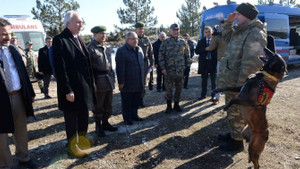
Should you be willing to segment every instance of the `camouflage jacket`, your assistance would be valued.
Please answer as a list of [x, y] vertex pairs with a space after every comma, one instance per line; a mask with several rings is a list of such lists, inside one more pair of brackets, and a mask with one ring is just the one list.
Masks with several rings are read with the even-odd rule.
[[161, 70], [166, 70], [168, 75], [175, 76], [183, 76], [184, 70], [187, 67], [191, 65], [190, 53], [189, 48], [187, 42], [180, 38], [177, 38], [171, 37], [162, 42], [162, 43], [159, 50], [159, 65], [161, 68]]
[[31, 72], [29, 73], [34, 73], [35, 70], [36, 72], [37, 66], [37, 62], [34, 51], [32, 50], [25, 49], [26, 65], [26, 69], [28, 73]]
[[154, 62], [153, 52], [153, 48], [149, 38], [145, 36], [141, 37], [140, 36], [138, 42], [138, 46], [140, 46], [142, 48], [144, 56], [144, 60], [147, 60], [147, 62], [150, 62], [150, 66], [153, 66]]
[[224, 40], [223, 40], [221, 35], [213, 35], [209, 46], [208, 49], [211, 51], [217, 48], [217, 60], [219, 61], [224, 57], [226, 48], [227, 48], [227, 42]]
[[234, 30], [232, 23], [226, 23], [222, 35], [223, 39], [227, 39], [230, 40], [225, 53], [225, 57], [221, 61], [220, 68], [220, 72], [217, 79], [217, 84], [220, 88], [228, 86], [239, 86], [243, 84], [249, 75], [258, 71], [262, 67], [262, 63], [259, 58], [261, 56], [263, 49], [266, 45], [267, 42], [266, 27], [262, 22], [257, 19], [255, 19], [243, 25], [238, 26]]

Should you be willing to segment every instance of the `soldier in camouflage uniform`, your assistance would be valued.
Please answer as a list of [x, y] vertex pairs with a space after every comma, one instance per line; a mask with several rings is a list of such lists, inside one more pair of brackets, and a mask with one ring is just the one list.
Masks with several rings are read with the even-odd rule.
[[[33, 82], [36, 80], [36, 78], [35, 74], [37, 73], [36, 68], [37, 70], [37, 63], [34, 51], [32, 49], [32, 42], [29, 41], [27, 42], [26, 43], [25, 55], [26, 59], [26, 69], [29, 77], [32, 83]], [[41, 79], [37, 79], [38, 85], [40, 89], [41, 93], [43, 93], [43, 86], [42, 81]]]
[[[144, 28], [145, 24], [141, 22], [137, 22], [135, 25], [136, 31], [137, 34], [139, 39], [138, 42], [138, 46], [140, 46], [142, 48], [144, 56], [144, 87], [141, 100], [140, 107], [145, 107], [143, 99], [146, 93], [146, 82], [149, 67], [150, 68], [153, 70], [153, 67], [154, 61], [153, 52], [153, 48], [149, 38], [148, 37], [144, 35]], [[153, 85], [153, 71], [152, 72], [151, 70], [150, 75], [149, 85]]]
[[[258, 11], [255, 6], [249, 3], [242, 3], [236, 8], [236, 12], [229, 15], [225, 24], [222, 35], [224, 39], [230, 39], [225, 55], [220, 64], [220, 73], [218, 74], [217, 85], [221, 88], [228, 86], [239, 86], [243, 84], [249, 75], [259, 70], [263, 66], [259, 58], [267, 42], [266, 28], [264, 24], [256, 18]], [[220, 145], [220, 149], [227, 151], [240, 151], [244, 149], [241, 133], [245, 125], [245, 123], [240, 113], [239, 106], [237, 105], [232, 105], [227, 112], [227, 117], [230, 128], [230, 133], [218, 136], [219, 139], [226, 141], [225, 143]], [[238, 93], [232, 92], [225, 92], [225, 100], [226, 104], [233, 98], [237, 96]], [[237, 20], [237, 27], [233, 29], [233, 21]]]
[[159, 65], [161, 68], [162, 72], [165, 76], [165, 84], [166, 92], [165, 96], [167, 103], [167, 107], [165, 113], [170, 113], [172, 110], [172, 104], [173, 95], [172, 93], [173, 85], [175, 82], [174, 106], [174, 110], [178, 112], [182, 112], [182, 108], [179, 105], [180, 98], [183, 85], [184, 72], [185, 68], [190, 66], [191, 64], [189, 46], [185, 40], [178, 37], [180, 32], [179, 25], [177, 24], [172, 24], [170, 28], [170, 37], [162, 42], [159, 52]]

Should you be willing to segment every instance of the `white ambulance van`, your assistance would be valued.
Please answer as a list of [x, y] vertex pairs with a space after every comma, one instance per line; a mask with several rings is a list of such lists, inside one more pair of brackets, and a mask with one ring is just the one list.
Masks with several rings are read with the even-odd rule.
[[39, 20], [30, 19], [28, 15], [4, 15], [4, 18], [8, 20], [12, 25], [12, 32], [14, 32], [18, 38], [18, 42], [19, 46], [23, 49], [25, 49], [25, 46], [26, 42], [31, 41], [33, 44], [33, 49], [37, 55], [38, 50], [43, 47], [45, 46], [45, 44], [44, 40], [46, 35], [42, 24]]

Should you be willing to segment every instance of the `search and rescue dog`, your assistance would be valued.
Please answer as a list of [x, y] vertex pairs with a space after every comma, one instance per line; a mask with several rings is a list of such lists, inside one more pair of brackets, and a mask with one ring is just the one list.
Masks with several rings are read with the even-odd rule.
[[242, 133], [246, 141], [250, 141], [248, 149], [249, 157], [249, 162], [253, 162], [255, 169], [259, 169], [259, 164], [258, 160], [265, 146], [265, 144], [268, 139], [269, 132], [268, 131], [268, 125], [266, 117], [266, 113], [267, 105], [269, 104], [274, 93], [277, 85], [287, 71], [287, 67], [285, 62], [281, 56], [265, 48], [264, 50], [264, 54], [267, 60], [263, 59], [264, 64], [261, 70], [255, 74], [250, 75], [246, 81], [243, 86], [235, 87], [227, 87], [213, 90], [215, 93], [219, 92], [228, 91], [239, 92], [238, 96], [230, 101], [224, 108], [224, 111], [229, 110], [228, 109], [232, 104], [236, 104], [240, 105], [240, 110], [243, 117], [245, 121], [246, 125]]

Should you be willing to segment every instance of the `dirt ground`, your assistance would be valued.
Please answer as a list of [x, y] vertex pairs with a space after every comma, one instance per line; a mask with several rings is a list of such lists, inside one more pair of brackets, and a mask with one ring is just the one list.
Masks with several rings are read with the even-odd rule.
[[[36, 84], [33, 85], [37, 94], [34, 106], [36, 120], [30, 118], [28, 124], [29, 140], [29, 147], [31, 155], [43, 168], [56, 169], [70, 168], [78, 169], [82, 168], [95, 169], [127, 169], [131, 168], [144, 169], [156, 168], [161, 169], [214, 169], [231, 168], [236, 169], [253, 168], [252, 164], [248, 163], [247, 146], [243, 152], [223, 152], [218, 149], [219, 142], [215, 137], [220, 133], [227, 132], [226, 113], [221, 110], [224, 104], [224, 95], [219, 105], [212, 105], [208, 98], [200, 101], [196, 100], [200, 94], [200, 76], [196, 74], [196, 70], [192, 70], [188, 89], [183, 90], [181, 104], [185, 112], [167, 114], [163, 113], [166, 107], [163, 92], [159, 93], [155, 89], [147, 92], [145, 99], [146, 107], [139, 110], [139, 115], [145, 120], [130, 126], [124, 126], [120, 112], [120, 95], [118, 89], [115, 90], [113, 102], [114, 115], [110, 118], [110, 122], [118, 127], [118, 132], [106, 132], [107, 136], [103, 138], [96, 138], [96, 145], [91, 148], [91, 153], [88, 157], [81, 159], [75, 159], [68, 156], [66, 152], [66, 140], [63, 113], [57, 109], [56, 81], [51, 81], [50, 92], [52, 99], [44, 100]], [[300, 99], [300, 65], [289, 68], [288, 74], [277, 87], [276, 93], [268, 107], [267, 114], [270, 135], [260, 159], [261, 169], [300, 169]], [[89, 134], [95, 137], [95, 126], [90, 112]], [[14, 147], [12, 143], [10, 147], [14, 153]]]

